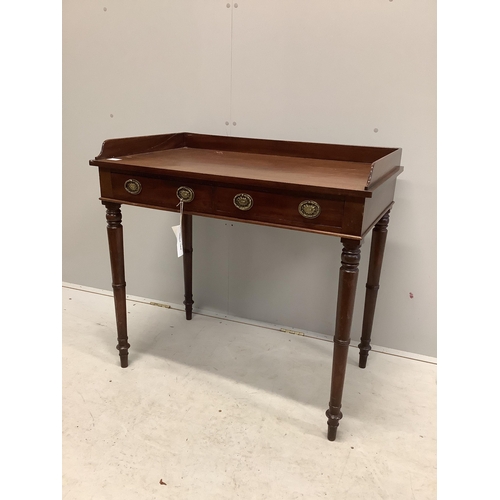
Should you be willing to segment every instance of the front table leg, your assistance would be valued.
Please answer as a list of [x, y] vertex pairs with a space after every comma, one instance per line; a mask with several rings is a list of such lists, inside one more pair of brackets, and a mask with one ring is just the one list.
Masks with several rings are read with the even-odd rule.
[[383, 258], [387, 235], [390, 212], [389, 210], [376, 224], [372, 232], [372, 241], [371, 245], [369, 267], [366, 288], [365, 302], [363, 318], [361, 341], [358, 347], [360, 349], [359, 358], [359, 367], [365, 368], [369, 352], [371, 349], [371, 336], [381, 272]]
[[128, 350], [130, 346], [127, 335], [127, 319], [124, 262], [123, 237], [123, 228], [121, 223], [122, 219], [120, 207], [122, 205], [116, 203], [102, 202], [106, 207], [107, 231], [110, 255], [112, 276], [112, 285], [114, 297], [116, 320], [117, 325], [118, 343], [117, 348], [119, 352], [121, 367], [125, 369], [128, 365]]
[[340, 410], [345, 376], [350, 338], [350, 333], [352, 321], [360, 257], [361, 242], [357, 240], [341, 239], [343, 246], [339, 278], [339, 282], [334, 343], [331, 389], [329, 408], [326, 412], [328, 419], [328, 440], [334, 441], [342, 414]]

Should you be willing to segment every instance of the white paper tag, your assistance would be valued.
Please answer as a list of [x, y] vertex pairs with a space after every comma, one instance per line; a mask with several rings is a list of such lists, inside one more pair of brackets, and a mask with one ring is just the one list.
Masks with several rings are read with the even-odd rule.
[[175, 225], [177, 226], [172, 226], [172, 229], [176, 237], [177, 241], [177, 256], [180, 257], [183, 255], [183, 251], [182, 234], [181, 225]]
[[180, 201], [179, 206], [180, 204], [180, 221], [179, 225], [173, 226], [172, 225], [172, 229], [176, 237], [177, 243], [177, 256], [180, 257], [183, 255], [183, 251], [182, 230], [182, 225], [183, 205], [183, 201]]

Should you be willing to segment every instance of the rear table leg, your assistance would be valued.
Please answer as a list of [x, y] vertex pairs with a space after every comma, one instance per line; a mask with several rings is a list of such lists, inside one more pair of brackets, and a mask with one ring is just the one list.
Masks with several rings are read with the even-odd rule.
[[361, 341], [358, 346], [360, 350], [359, 359], [359, 367], [365, 368], [369, 352], [371, 349], [371, 335], [378, 291], [384, 252], [387, 235], [390, 212], [389, 210], [376, 224], [372, 232], [372, 237], [368, 275], [366, 288], [365, 302], [362, 329]]
[[193, 299], [192, 292], [192, 254], [193, 250], [192, 245], [192, 215], [182, 214], [182, 225], [183, 257], [184, 285], [185, 292], [184, 295], [185, 299], [184, 301], [186, 317], [187, 320], [192, 320], [192, 314]]

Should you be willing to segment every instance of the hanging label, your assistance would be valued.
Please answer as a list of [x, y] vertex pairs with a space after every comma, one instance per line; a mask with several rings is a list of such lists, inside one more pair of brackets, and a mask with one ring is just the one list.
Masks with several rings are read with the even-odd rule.
[[179, 225], [173, 226], [172, 225], [172, 229], [176, 237], [177, 243], [177, 256], [180, 257], [183, 255], [182, 229], [182, 225], [183, 205], [183, 201], [180, 201], [179, 206], [180, 204], [180, 221]]

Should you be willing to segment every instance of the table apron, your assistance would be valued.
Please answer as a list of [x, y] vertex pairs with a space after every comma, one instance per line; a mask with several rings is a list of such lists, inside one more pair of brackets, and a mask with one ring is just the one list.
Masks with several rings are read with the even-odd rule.
[[294, 192], [269, 189], [257, 189], [243, 185], [225, 185], [174, 178], [131, 174], [122, 172], [114, 172], [100, 168], [101, 200], [168, 211], [180, 212], [178, 190], [182, 187], [186, 187], [193, 197], [191, 201], [184, 203], [184, 212], [190, 214], [299, 230], [356, 239], [361, 239], [364, 206], [367, 198], [357, 198], [306, 191]]

